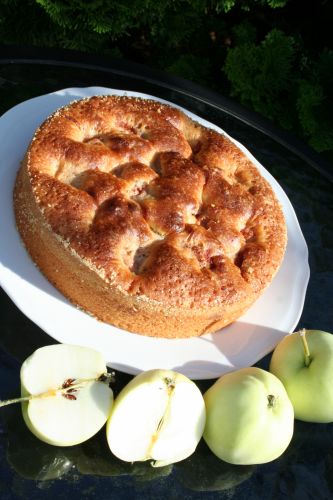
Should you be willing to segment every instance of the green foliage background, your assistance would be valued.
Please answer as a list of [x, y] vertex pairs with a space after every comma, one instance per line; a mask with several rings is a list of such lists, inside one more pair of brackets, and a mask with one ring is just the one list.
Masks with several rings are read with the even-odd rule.
[[333, 159], [333, 51], [330, 45], [331, 29], [330, 23], [333, 18], [333, 2], [325, 0], [313, 0], [309, 2], [297, 0], [108, 0], [0, 0], [0, 44], [64, 48], [132, 59], [190, 79], [233, 97], [246, 106], [262, 114], [281, 126], [304, 138], [315, 149]]

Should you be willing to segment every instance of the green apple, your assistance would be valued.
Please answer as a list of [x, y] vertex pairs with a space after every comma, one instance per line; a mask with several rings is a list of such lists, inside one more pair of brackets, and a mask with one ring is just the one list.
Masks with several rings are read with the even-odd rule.
[[278, 344], [273, 353], [270, 365], [270, 371], [276, 375], [283, 383], [294, 407], [295, 417], [300, 420], [311, 422], [326, 423], [333, 422], [333, 334], [317, 330], [302, 330], [287, 336]]
[[241, 369], [227, 374], [218, 379], [204, 394], [204, 398], [206, 405], [206, 424], [203, 436], [208, 446], [217, 457], [231, 464], [238, 465], [251, 465], [269, 462], [279, 457], [289, 445], [293, 434], [294, 416], [293, 407], [283, 386], [279, 379], [267, 371], [254, 367]]
[[88, 439], [100, 430], [107, 420], [113, 403], [113, 392], [105, 381], [106, 365], [102, 355], [93, 349], [87, 347], [64, 344], [58, 344], [40, 348], [27, 358], [23, 364], [20, 371], [23, 416], [28, 428], [41, 440], [52, 445], [67, 446], [78, 444]]
[[107, 440], [112, 453], [122, 460], [130, 462], [152, 460], [154, 466], [164, 466], [184, 459], [193, 453], [202, 435], [205, 423], [205, 406], [202, 395], [197, 385], [185, 376], [174, 371], [154, 369], [141, 373], [135, 377], [124, 387], [115, 400], [107, 426]]

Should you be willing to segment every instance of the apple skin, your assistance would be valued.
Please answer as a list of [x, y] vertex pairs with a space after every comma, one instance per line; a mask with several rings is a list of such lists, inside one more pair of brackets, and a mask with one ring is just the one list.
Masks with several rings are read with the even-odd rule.
[[[240, 369], [222, 376], [203, 394], [206, 405], [206, 424], [203, 436], [208, 446], [217, 457], [231, 464], [238, 465], [252, 465], [266, 463], [278, 458], [288, 446], [293, 435], [294, 417], [293, 407], [281, 382], [272, 374], [259, 368], [252, 367]], [[273, 405], [268, 402], [271, 395], [275, 397]]]
[[306, 330], [306, 338], [310, 353], [310, 366], [305, 366], [305, 357], [303, 345], [299, 332], [295, 332], [287, 336], [278, 344], [273, 353], [270, 364], [270, 371], [282, 381], [293, 405], [296, 419], [308, 422], [319, 423], [326, 423], [333, 422], [333, 334], [317, 330]]
[[193, 453], [203, 433], [205, 422], [205, 406], [202, 394], [196, 384], [185, 376], [172, 370], [154, 369], [141, 373], [132, 379], [121, 391], [116, 398], [106, 427], [108, 444], [112, 453], [122, 460], [130, 462], [152, 460], [155, 467], [165, 466], [183, 460]]

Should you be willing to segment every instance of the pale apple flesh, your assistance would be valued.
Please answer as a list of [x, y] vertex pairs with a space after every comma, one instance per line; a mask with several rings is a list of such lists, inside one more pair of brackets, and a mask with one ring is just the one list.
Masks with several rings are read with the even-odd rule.
[[251, 367], [238, 370], [223, 376], [203, 395], [206, 405], [206, 426], [203, 436], [208, 446], [215, 455], [226, 462], [236, 465], [252, 465], [270, 462], [280, 456], [290, 443], [293, 433], [294, 414], [292, 405], [281, 382], [270, 373], [255, 367]]
[[113, 393], [107, 384], [97, 380], [107, 369], [103, 357], [99, 352], [87, 347], [64, 344], [57, 344], [38, 349], [22, 365], [20, 374], [21, 380], [21, 393], [23, 397], [31, 395], [41, 396], [22, 403], [23, 417], [28, 427], [38, 438], [47, 443], [59, 446], [68, 446], [80, 443], [88, 439], [98, 432], [105, 423], [110, 413], [113, 401]]
[[309, 354], [309, 360], [306, 359], [300, 332], [296, 332], [285, 337], [278, 345], [274, 351], [271, 359], [270, 370], [282, 381], [293, 404], [296, 419], [311, 422], [326, 423], [333, 422], [333, 335], [327, 332], [315, 330], [306, 330], [306, 338]]
[[189, 379], [183, 375], [169, 370], [149, 370], [138, 375], [125, 386], [116, 399], [107, 426], [107, 438], [109, 446], [113, 454], [122, 460], [130, 462], [152, 460], [155, 466], [167, 465], [185, 459], [193, 453], [202, 435], [205, 423], [205, 407], [202, 395], [197, 386]]

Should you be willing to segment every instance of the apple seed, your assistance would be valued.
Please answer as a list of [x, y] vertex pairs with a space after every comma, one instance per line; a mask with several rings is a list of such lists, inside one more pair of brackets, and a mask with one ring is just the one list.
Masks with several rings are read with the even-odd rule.
[[33, 395], [33, 394], [17, 398], [5, 400], [0, 401], [0, 407], [6, 406], [12, 404], [25, 402], [30, 401], [36, 399], [48, 398], [53, 397], [60, 394], [64, 397], [69, 400], [77, 400], [76, 396], [71, 393], [76, 392], [84, 386], [91, 382], [103, 382], [108, 385], [114, 380], [114, 372], [110, 373], [103, 373], [96, 378], [84, 379], [79, 380], [78, 382], [74, 384], [76, 379], [69, 378], [65, 380], [61, 387], [57, 389], [52, 389], [42, 393]]

